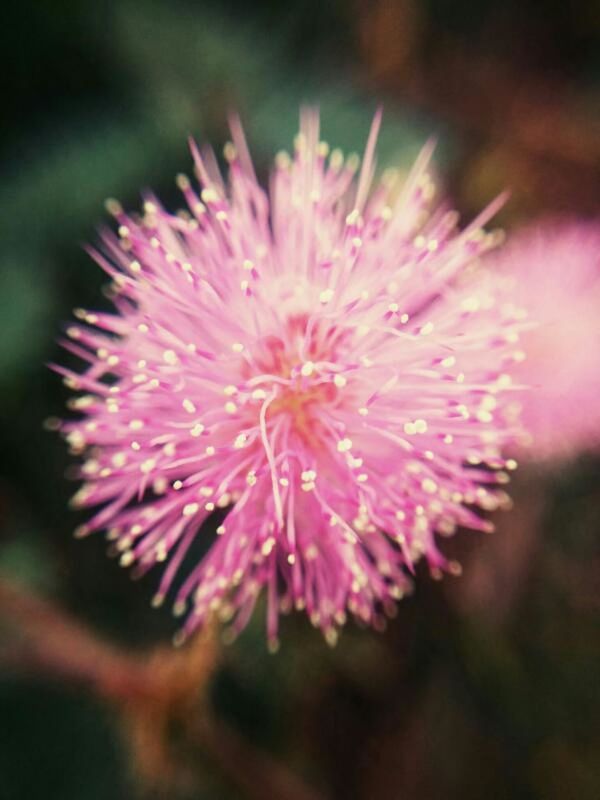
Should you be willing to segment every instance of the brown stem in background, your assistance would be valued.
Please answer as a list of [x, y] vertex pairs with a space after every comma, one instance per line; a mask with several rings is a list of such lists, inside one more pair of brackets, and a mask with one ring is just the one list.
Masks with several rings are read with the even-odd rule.
[[123, 700], [143, 691], [139, 678], [133, 675], [138, 666], [133, 657], [120, 652], [114, 647], [88, 632], [85, 627], [49, 602], [31, 594], [16, 583], [0, 577], [0, 611], [5, 623], [14, 629], [14, 641], [0, 649], [0, 665], [15, 667], [20, 671], [60, 678], [74, 685], [83, 686], [104, 697]]
[[[459, 36], [438, 26], [417, 0], [357, 0], [356, 28], [359, 53], [371, 83], [378, 90], [384, 89], [398, 99], [450, 122], [469, 145], [469, 159], [461, 166], [459, 191], [463, 198], [476, 207], [491, 191], [503, 189], [508, 179], [514, 192], [511, 212], [517, 217], [544, 209], [564, 213], [597, 213], [600, 154], [600, 119], [590, 111], [595, 101], [592, 93], [564, 77], [560, 79], [552, 72], [524, 68], [518, 60], [504, 57], [475, 42], [467, 49]], [[485, 42], [507, 33], [494, 28], [493, 16], [482, 32]], [[428, 47], [429, 37], [435, 37], [435, 47]], [[526, 40], [522, 37], [517, 44], [523, 49]]]
[[193, 752], [195, 768], [198, 753], [205, 756], [226, 780], [234, 785], [252, 800], [319, 800], [319, 795], [307, 787], [285, 767], [257, 749], [222, 721], [212, 716], [207, 707], [207, 688], [218, 662], [218, 649], [214, 632], [210, 629], [195, 637], [182, 649], [161, 645], [145, 653], [133, 654], [103, 640], [51, 602], [34, 595], [16, 583], [0, 577], [0, 615], [4, 626], [11, 629], [10, 643], [0, 648], [0, 668], [36, 676], [53, 677], [88, 691], [113, 704], [121, 715], [137, 773], [149, 785], [165, 784], [165, 777], [179, 781], [183, 772], [179, 762], [173, 764], [173, 754], [169, 752], [168, 738], [173, 726], [178, 726], [186, 749]]

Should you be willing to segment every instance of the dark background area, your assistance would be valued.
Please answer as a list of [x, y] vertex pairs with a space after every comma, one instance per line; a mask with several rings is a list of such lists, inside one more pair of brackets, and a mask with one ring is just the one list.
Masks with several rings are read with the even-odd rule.
[[[173, 175], [190, 168], [186, 136], [224, 144], [228, 110], [239, 109], [262, 175], [276, 149], [290, 146], [302, 101], [320, 103], [325, 139], [348, 150], [361, 150], [375, 107], [386, 106], [379, 162], [405, 168], [431, 133], [439, 137], [437, 162], [460, 211], [467, 217], [508, 185], [513, 199], [499, 220], [509, 230], [544, 212], [598, 215], [600, 175], [600, 6], [599, 2], [426, 0], [292, 0], [288, 2], [102, 2], [29, 0], [4, 8], [1, 32], [3, 121], [0, 142], [0, 574], [55, 604], [104, 641], [133, 654], [169, 647], [178, 623], [167, 613], [149, 608], [157, 577], [154, 573], [136, 585], [107, 557], [101, 537], [77, 543], [70, 534], [80, 519], [67, 505], [76, 486], [66, 478], [69, 460], [60, 437], [43, 429], [45, 417], [62, 415], [67, 391], [45, 363], [63, 359], [56, 341], [74, 306], [101, 307], [103, 275], [81, 249], [106, 219], [102, 202], [110, 195], [133, 207], [149, 185], [171, 206], [179, 203]], [[218, 740], [216, 747], [186, 751], [185, 736], [150, 713], [125, 710], [95, 691], [10, 656], [21, 635], [10, 605], [0, 609], [0, 800], [55, 800], [274, 797], [267, 780], [280, 767], [299, 775], [324, 798], [351, 800], [503, 800], [595, 800], [600, 797], [599, 476], [599, 461], [590, 456], [563, 467], [523, 466], [514, 483], [515, 510], [497, 520], [499, 531], [491, 537], [462, 532], [445, 548], [464, 563], [464, 577], [434, 583], [423, 573], [383, 634], [350, 626], [331, 650], [302, 616], [284, 620], [281, 652], [271, 657], [266, 649], [261, 608], [237, 643], [224, 649], [207, 688], [212, 716], [268, 757], [265, 763]], [[253, 787], [231, 777], [217, 754], [231, 753], [231, 770], [257, 776]], [[185, 705], [187, 718], [205, 715], [204, 703]], [[53, 618], [41, 616], [40, 629], [51, 630]]]

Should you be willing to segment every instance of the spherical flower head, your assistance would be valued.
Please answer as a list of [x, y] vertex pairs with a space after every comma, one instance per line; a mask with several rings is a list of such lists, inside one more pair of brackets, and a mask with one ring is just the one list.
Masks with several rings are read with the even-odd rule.
[[580, 451], [596, 449], [600, 446], [600, 365], [598, 359], [600, 348], [600, 223], [550, 219], [529, 226], [516, 235], [495, 257], [495, 268], [507, 276], [510, 283], [507, 288], [515, 302], [526, 308], [532, 321], [530, 328], [522, 333], [522, 342], [527, 358], [513, 362], [510, 372], [516, 382], [529, 385], [532, 389], [517, 398], [522, 407], [522, 421], [531, 438], [522, 442], [521, 456], [535, 460], [554, 461], [575, 456]]
[[[477, 513], [508, 503], [503, 487], [515, 463], [500, 452], [517, 434], [508, 369], [515, 356], [522, 314], [496, 297], [496, 282], [478, 263], [498, 238], [482, 229], [499, 204], [493, 204], [461, 232], [454, 212], [430, 206], [435, 191], [427, 171], [432, 147], [427, 145], [401, 187], [392, 172], [375, 182], [374, 149], [381, 116], [376, 114], [362, 163], [320, 142], [318, 114], [304, 111], [293, 155], [278, 154], [266, 193], [258, 184], [239, 123], [232, 122], [232, 142], [225, 147], [229, 176], [223, 181], [213, 153], [192, 148], [200, 194], [184, 176], [178, 179], [189, 210], [172, 215], [149, 197], [142, 217], [128, 216], [113, 202], [119, 236], [107, 232], [95, 260], [110, 274], [116, 313], [75, 312], [82, 322], [69, 328], [70, 348], [88, 364], [81, 374], [62, 369], [69, 386], [85, 393], [72, 402], [81, 417], [62, 426], [72, 450], [88, 455], [81, 468], [84, 483], [74, 502], [100, 508], [79, 534], [105, 529], [123, 564], [144, 572], [158, 562], [168, 562], [154, 602], [172, 598], [177, 613], [189, 612], [181, 632], [184, 637], [213, 614], [228, 622], [233, 635], [245, 625], [263, 588], [266, 596], [268, 640], [276, 647], [279, 611], [303, 608], [330, 643], [349, 614], [378, 628], [411, 585], [408, 572], [424, 556], [434, 577], [459, 565], [447, 562], [435, 543], [436, 533], [450, 536], [458, 525], [486, 531], [492, 526]], [[210, 549], [174, 592], [172, 582], [202, 523], [218, 509], [225, 518]]]

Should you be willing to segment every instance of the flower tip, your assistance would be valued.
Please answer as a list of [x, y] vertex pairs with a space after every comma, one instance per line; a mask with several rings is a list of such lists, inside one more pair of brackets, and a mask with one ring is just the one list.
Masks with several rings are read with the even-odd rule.
[[276, 637], [269, 637], [267, 641], [267, 649], [270, 654], [275, 654], [279, 651], [280, 647], [280, 640]]
[[186, 611], [187, 607], [187, 603], [183, 600], [179, 600], [174, 603], [173, 607], [172, 612], [175, 617], [180, 617], [184, 615]]
[[107, 198], [104, 203], [105, 209], [111, 216], [116, 217], [122, 214], [123, 210], [122, 206], [120, 202], [114, 198]]

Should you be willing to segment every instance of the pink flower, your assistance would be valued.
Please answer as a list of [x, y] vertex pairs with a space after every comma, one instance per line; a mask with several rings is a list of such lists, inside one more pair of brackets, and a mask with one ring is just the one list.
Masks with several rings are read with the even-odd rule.
[[219, 509], [228, 512], [208, 553], [189, 574], [174, 597], [176, 613], [190, 609], [182, 632], [185, 636], [215, 612], [237, 632], [247, 623], [261, 589], [266, 591], [268, 639], [275, 647], [280, 610], [304, 609], [332, 643], [348, 612], [377, 627], [411, 585], [406, 572], [424, 555], [434, 576], [459, 567], [446, 561], [436, 545], [435, 534], [450, 535], [458, 524], [486, 531], [492, 526], [475, 509], [492, 510], [508, 501], [502, 486], [515, 462], [502, 459], [501, 447], [514, 439], [518, 427], [510, 414], [510, 366], [522, 314], [497, 300], [495, 279], [475, 267], [475, 260], [496, 242], [481, 229], [502, 201], [493, 204], [460, 233], [455, 212], [429, 208], [434, 189], [427, 172], [432, 146], [425, 148], [403, 186], [397, 188], [390, 173], [374, 184], [374, 150], [381, 114], [374, 121], [362, 165], [319, 141], [319, 116], [304, 111], [293, 157], [278, 154], [267, 193], [259, 186], [239, 123], [232, 123], [233, 143], [225, 147], [229, 175], [224, 183], [212, 153], [191, 148], [202, 189], [199, 197], [185, 176], [178, 180], [190, 211], [171, 214], [149, 197], [141, 220], [112, 205], [119, 236], [106, 232], [97, 261], [111, 277], [116, 314], [76, 312], [82, 323], [69, 328], [69, 348], [87, 363], [82, 374], [62, 370], [70, 387], [86, 392], [72, 403], [82, 417], [62, 426], [73, 451], [89, 453], [80, 471], [85, 482], [76, 496], [77, 505], [101, 507], [79, 534], [106, 529], [126, 565], [144, 573], [157, 562], [168, 562], [154, 603], [162, 603], [202, 522]]
[[509, 277], [509, 290], [514, 300], [528, 309], [530, 317], [535, 323], [521, 338], [527, 359], [513, 363], [511, 373], [517, 381], [532, 387], [520, 397], [523, 423], [532, 436], [530, 451], [523, 450], [523, 455], [536, 459], [561, 459], [600, 445], [600, 321], [600, 224], [560, 220], [548, 220], [524, 229], [496, 257], [496, 267]]

